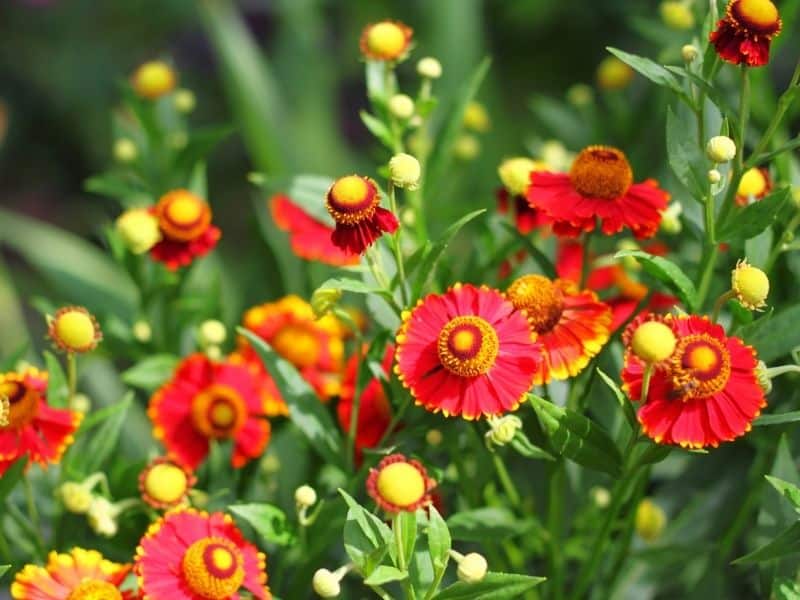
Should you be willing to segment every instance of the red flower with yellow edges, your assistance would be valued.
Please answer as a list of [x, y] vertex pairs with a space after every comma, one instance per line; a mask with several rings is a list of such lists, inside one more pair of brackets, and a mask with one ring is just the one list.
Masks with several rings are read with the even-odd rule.
[[[317, 320], [310, 304], [296, 295], [289, 295], [277, 301], [256, 306], [248, 310], [243, 317], [243, 326], [257, 335], [271, 346], [277, 354], [294, 365], [305, 379], [311, 384], [324, 401], [339, 394], [344, 352], [344, 339], [348, 333], [344, 325], [331, 313]], [[250, 364], [261, 365], [259, 357], [244, 337], [239, 338], [239, 352]]]
[[781, 32], [782, 24], [777, 7], [769, 0], [732, 0], [727, 4], [726, 15], [717, 23], [717, 29], [710, 33], [709, 39], [722, 59], [735, 65], [742, 64], [751, 67], [766, 65], [769, 61], [771, 40]]
[[171, 271], [189, 265], [194, 259], [205, 255], [215, 247], [221, 236], [221, 231], [211, 223], [212, 213], [208, 204], [199, 197], [184, 189], [178, 189], [165, 194], [151, 211], [157, 218], [162, 239], [150, 249], [151, 257], [155, 260], [164, 263]]
[[153, 508], [164, 510], [184, 505], [188, 502], [188, 493], [196, 482], [196, 478], [192, 472], [182, 464], [167, 457], [158, 457], [150, 462], [139, 475], [139, 489], [142, 499]]
[[148, 415], [153, 423], [154, 436], [162, 442], [173, 457], [190, 469], [196, 469], [207, 456], [211, 440], [233, 439], [234, 445], [231, 463], [237, 469], [253, 459], [260, 457], [269, 442], [271, 430], [269, 422], [263, 416], [263, 404], [257, 379], [247, 367], [227, 361], [216, 363], [203, 354], [193, 354], [184, 359], [177, 368], [171, 380], [154, 393], [150, 401]]
[[260, 362], [252, 349], [249, 349], [249, 359], [239, 352], [234, 352], [229, 355], [227, 360], [233, 364], [237, 364], [246, 367], [257, 381], [263, 405], [263, 414], [268, 417], [284, 417], [289, 415], [289, 411], [288, 407], [271, 375], [267, 371]]
[[0, 400], [6, 408], [3, 421], [0, 425], [0, 477], [17, 460], [27, 456], [31, 462], [35, 462], [46, 468], [48, 464], [58, 463], [66, 449], [73, 441], [73, 436], [82, 419], [82, 413], [49, 407], [46, 399], [47, 381], [47, 373], [31, 368], [22, 373], [12, 372], [0, 374]]
[[[755, 351], [736, 337], [727, 337], [723, 328], [704, 317], [688, 315], [663, 317], [660, 321], [671, 327], [677, 341], [670, 356], [655, 365], [645, 400], [638, 413], [643, 431], [657, 443], [678, 445], [691, 448], [716, 447], [722, 442], [732, 440], [750, 431], [752, 422], [767, 404], [756, 374], [757, 362]], [[650, 317], [642, 316], [630, 324], [624, 339], [627, 346], [622, 374], [623, 388], [633, 401], [640, 402], [645, 364], [630, 348], [630, 339], [634, 331]]]
[[367, 25], [362, 32], [360, 39], [360, 48], [362, 53], [366, 58], [379, 61], [397, 61], [403, 59], [409, 51], [413, 34], [413, 30], [401, 22], [390, 20], [385, 20], [380, 22]]
[[610, 335], [611, 311], [608, 305], [600, 301], [595, 293], [589, 290], [580, 290], [574, 282], [558, 279], [553, 281], [544, 276], [532, 274], [520, 277], [511, 284], [506, 293], [513, 306], [526, 314], [531, 327], [537, 333], [537, 340], [541, 346], [543, 359], [533, 381], [537, 385], [549, 382], [551, 378], [562, 380], [577, 375], [587, 366], [591, 358], [600, 352]]
[[628, 227], [638, 239], [653, 236], [657, 231], [670, 194], [659, 188], [656, 180], [647, 180], [642, 183], [633, 183], [633, 172], [625, 154], [615, 148], [607, 146], [589, 146], [580, 152], [574, 161], [569, 173], [531, 172], [531, 184], [527, 192], [527, 199], [531, 207], [541, 210], [553, 221], [553, 230], [560, 235], [575, 237], [583, 231], [594, 231], [598, 219], [604, 234], [613, 235]]
[[346, 252], [334, 244], [331, 239], [334, 232], [334, 228], [316, 219], [290, 200], [288, 196], [279, 194], [272, 197], [269, 204], [272, 217], [278, 228], [289, 233], [291, 248], [295, 255], [310, 261], [316, 261], [334, 266], [342, 266], [359, 264], [359, 257]]
[[377, 467], [370, 469], [366, 484], [368, 493], [382, 509], [390, 513], [407, 512], [414, 512], [418, 509], [428, 506], [432, 503], [431, 491], [435, 488], [436, 482], [428, 476], [427, 470], [419, 461], [407, 458], [400, 453], [387, 456], [381, 460]]
[[229, 516], [219, 512], [209, 514], [188, 509], [169, 513], [149, 527], [136, 552], [134, 571], [138, 575], [140, 591], [148, 600], [224, 600], [240, 598], [239, 590], [243, 588], [259, 600], [270, 600], [272, 596], [267, 586], [266, 557], [247, 541]]
[[361, 255], [386, 232], [393, 233], [400, 227], [396, 216], [391, 212], [379, 206], [380, 196], [376, 183], [369, 178], [356, 175], [349, 175], [336, 180], [328, 192], [326, 198], [326, 208], [337, 224], [331, 238], [333, 244], [348, 254]]
[[768, 169], [766, 168], [753, 167], [745, 172], [740, 179], [735, 198], [736, 205], [743, 207], [760, 200], [770, 193], [773, 187], [773, 182]]
[[137, 596], [133, 592], [119, 590], [131, 569], [131, 565], [115, 563], [105, 559], [99, 552], [75, 547], [67, 553], [50, 552], [46, 567], [28, 564], [16, 576], [11, 586], [11, 597], [17, 600], [62, 600], [85, 599], [131, 600]]
[[432, 294], [421, 300], [413, 310], [404, 313], [401, 327], [396, 339], [396, 374], [418, 403], [430, 411], [472, 419], [515, 410], [532, 385], [542, 366], [541, 347], [523, 315], [498, 290], [458, 283], [441, 295]]
[[[378, 378], [372, 378], [361, 392], [358, 420], [356, 425], [355, 446], [358, 453], [365, 448], [373, 448], [377, 446], [390, 425], [392, 414], [390, 403], [386, 397], [382, 383]], [[340, 399], [337, 408], [337, 414], [340, 425], [344, 432], [349, 432], [359, 369], [368, 368], [364, 362], [364, 354], [354, 353], [348, 361], [345, 369]], [[388, 345], [386, 349], [382, 363], [382, 369], [388, 380], [394, 358], [394, 345]]]

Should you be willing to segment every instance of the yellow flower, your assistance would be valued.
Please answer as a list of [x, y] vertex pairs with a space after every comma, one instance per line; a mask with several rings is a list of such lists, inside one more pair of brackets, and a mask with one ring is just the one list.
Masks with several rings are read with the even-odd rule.
[[690, 8], [685, 1], [679, 0], [669, 0], [661, 3], [660, 8], [660, 12], [662, 20], [668, 27], [678, 30], [684, 30], [691, 29], [695, 24], [695, 18]]
[[666, 359], [673, 354], [677, 341], [675, 334], [670, 327], [659, 321], [646, 321], [635, 330], [630, 343], [631, 349], [636, 356], [646, 363], [655, 363]]
[[162, 61], [151, 61], [143, 64], [135, 71], [132, 77], [132, 85], [137, 94], [148, 99], [156, 99], [171, 92], [175, 87], [177, 78], [172, 68], [166, 63]]
[[198, 343], [204, 348], [211, 346], [217, 346], [223, 343], [228, 335], [224, 324], [218, 320], [210, 319], [201, 323], [198, 329]]
[[131, 209], [124, 212], [116, 221], [116, 229], [128, 249], [134, 254], [143, 254], [147, 252], [161, 240], [162, 236], [159, 226], [158, 218], [145, 209]]
[[737, 191], [737, 195], [747, 198], [752, 197], [761, 197], [764, 193], [769, 183], [761, 169], [755, 167], [748, 170], [742, 175]]
[[510, 193], [514, 195], [524, 195], [530, 183], [530, 173], [534, 171], [546, 169], [546, 165], [540, 162], [524, 157], [517, 157], [504, 160], [498, 168], [498, 174], [503, 184]]
[[475, 159], [478, 155], [480, 151], [480, 143], [476, 137], [472, 135], [464, 134], [457, 139], [454, 146], [454, 153], [457, 158], [464, 161], [469, 161]]
[[102, 338], [102, 333], [96, 320], [85, 308], [76, 306], [60, 308], [53, 317], [49, 317], [49, 326], [48, 335], [58, 348], [65, 352], [72, 353], [84, 353], [93, 350]]
[[641, 538], [648, 542], [656, 541], [662, 534], [666, 526], [667, 519], [664, 510], [650, 499], [645, 497], [639, 504], [636, 510], [635, 519], [635, 527], [638, 534]]
[[471, 101], [465, 110], [463, 123], [466, 128], [476, 132], [482, 133], [488, 131], [490, 127], [490, 121], [488, 113], [483, 105], [476, 101]]
[[613, 55], [602, 60], [597, 69], [596, 75], [598, 84], [601, 89], [610, 90], [618, 90], [627, 87], [631, 82], [634, 76], [634, 72], [632, 68]]
[[766, 306], [766, 299], [769, 293], [770, 285], [769, 278], [762, 270], [747, 263], [746, 259], [738, 262], [732, 273], [731, 279], [732, 283], [732, 290], [741, 305], [751, 310], [757, 310]]
[[138, 150], [134, 142], [128, 138], [119, 138], [114, 142], [113, 152], [114, 158], [121, 163], [129, 163], [135, 160], [138, 156]]
[[363, 31], [360, 40], [360, 48], [364, 56], [372, 60], [387, 61], [398, 61], [407, 55], [413, 34], [413, 30], [401, 22], [385, 20], [378, 23], [367, 25]]

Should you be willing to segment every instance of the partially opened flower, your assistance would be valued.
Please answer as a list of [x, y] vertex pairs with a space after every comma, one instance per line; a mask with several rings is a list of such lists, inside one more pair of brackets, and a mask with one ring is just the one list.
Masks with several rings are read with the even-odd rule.
[[[677, 340], [671, 354], [656, 365], [652, 372], [647, 395], [637, 414], [643, 431], [657, 443], [678, 445], [691, 448], [716, 447], [722, 442], [732, 440], [750, 431], [752, 423], [767, 403], [757, 377], [757, 360], [755, 351], [736, 337], [727, 337], [723, 328], [704, 317], [693, 315], [663, 317], [660, 321], [671, 327]], [[622, 373], [623, 387], [633, 401], [641, 401], [645, 364], [630, 348], [626, 351]], [[631, 343], [632, 334], [651, 317], [643, 315], [632, 322], [623, 339], [627, 346]]]
[[661, 212], [666, 209], [669, 196], [653, 179], [640, 183], [634, 183], [632, 169], [625, 155], [618, 149], [607, 146], [589, 146], [580, 152], [574, 161], [569, 173], [533, 172], [526, 196], [531, 207], [539, 209], [554, 221], [553, 229], [559, 235], [576, 236], [583, 231], [593, 231], [598, 220], [603, 233], [609, 235], [616, 234], [628, 227], [637, 238], [646, 238], [655, 235], [661, 221]]
[[417, 402], [432, 412], [442, 412], [446, 416], [461, 416], [467, 419], [474, 419], [486, 415], [498, 415], [516, 409], [542, 368], [541, 348], [523, 313], [518, 310], [495, 289], [458, 283], [443, 294], [432, 294], [420, 301], [414, 309], [403, 314], [403, 322], [396, 339], [397, 343], [395, 372]]
[[768, 169], [761, 167], [754, 167], [742, 173], [735, 197], [736, 204], [740, 206], [746, 206], [763, 198], [772, 191], [773, 183]]
[[264, 417], [262, 399], [256, 378], [246, 366], [228, 361], [215, 362], [203, 354], [193, 354], [182, 361], [169, 381], [153, 394], [149, 404], [148, 415], [152, 421], [154, 437], [162, 441], [170, 454], [189, 469], [196, 469], [208, 454], [211, 441], [231, 439], [234, 443], [231, 464], [238, 469], [262, 454], [270, 438], [270, 424]]
[[413, 30], [399, 21], [386, 20], [367, 25], [362, 32], [360, 39], [360, 48], [362, 53], [366, 58], [379, 61], [397, 61], [405, 58], [410, 48]]
[[310, 261], [315, 261], [335, 266], [341, 266], [358, 264], [360, 256], [347, 253], [332, 242], [333, 227], [316, 219], [304, 211], [301, 207], [294, 203], [287, 196], [278, 194], [272, 197], [269, 204], [272, 217], [278, 228], [289, 233], [290, 243], [293, 252], [298, 256]]
[[782, 26], [780, 15], [776, 6], [769, 0], [732, 0], [727, 4], [726, 15], [717, 23], [717, 29], [710, 34], [709, 39], [722, 59], [733, 64], [743, 64], [750, 67], [766, 65], [769, 61], [770, 48], [772, 39], [780, 33]]
[[188, 493], [197, 480], [190, 470], [178, 462], [166, 457], [158, 457], [149, 463], [139, 475], [139, 489], [142, 499], [153, 508], [162, 509], [174, 508], [187, 503]]
[[419, 461], [408, 458], [401, 454], [394, 454], [384, 457], [376, 468], [370, 469], [366, 484], [368, 493], [382, 509], [391, 513], [406, 512], [414, 512], [418, 509], [430, 505], [432, 501], [430, 492], [436, 486], [436, 482], [428, 476], [427, 470]]
[[46, 400], [47, 374], [31, 368], [23, 372], [11, 372], [0, 374], [0, 395], [7, 403], [6, 425], [0, 426], [0, 476], [17, 460], [26, 456], [32, 461], [46, 468], [48, 464], [58, 463], [67, 447], [73, 442], [73, 436], [82, 419], [82, 414], [74, 411], [53, 408], [48, 405]]
[[532, 274], [520, 277], [511, 284], [506, 293], [515, 308], [525, 313], [532, 329], [536, 332], [538, 342], [542, 348], [542, 359], [534, 380], [536, 386], [549, 382], [551, 378], [562, 380], [577, 375], [587, 366], [591, 358], [598, 354], [608, 340], [612, 316], [609, 306], [600, 301], [595, 293], [589, 290], [581, 290], [573, 282], [559, 279], [553, 280], [541, 275]]
[[272, 596], [267, 585], [266, 558], [254, 545], [247, 541], [228, 515], [219, 512], [210, 514], [188, 509], [169, 513], [152, 525], [142, 539], [136, 553], [134, 569], [139, 579], [140, 592], [149, 600], [224, 600], [240, 598], [239, 591], [243, 588], [258, 600], [270, 600]]
[[328, 192], [326, 198], [326, 208], [337, 224], [331, 238], [333, 244], [349, 254], [360, 255], [386, 232], [392, 233], [398, 229], [399, 222], [393, 213], [379, 206], [380, 198], [376, 183], [369, 178], [356, 175], [349, 175], [336, 180]]
[[17, 600], [131, 600], [137, 596], [131, 591], [119, 590], [131, 569], [131, 565], [114, 563], [106, 559], [97, 551], [75, 547], [66, 553], [50, 552], [47, 563], [44, 567], [28, 563], [16, 576], [11, 586], [11, 597]]
[[205, 201], [187, 190], [179, 189], [165, 194], [151, 210], [158, 219], [162, 239], [150, 249], [150, 254], [153, 259], [163, 263], [172, 270], [191, 264], [193, 260], [205, 255], [215, 247], [221, 236], [220, 230], [212, 224], [212, 210]]
[[52, 318], [48, 317], [48, 335], [52, 342], [61, 350], [68, 353], [85, 353], [94, 349], [102, 338], [102, 332], [94, 316], [84, 307], [76, 306], [70, 306], [59, 309]]

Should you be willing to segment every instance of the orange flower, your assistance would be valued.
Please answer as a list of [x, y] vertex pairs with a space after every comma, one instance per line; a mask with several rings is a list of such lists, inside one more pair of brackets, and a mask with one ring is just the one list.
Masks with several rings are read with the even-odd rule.
[[381, 508], [390, 513], [396, 513], [404, 511], [413, 512], [420, 508], [430, 505], [432, 501], [430, 492], [436, 486], [436, 482], [428, 476], [426, 469], [419, 461], [407, 458], [401, 454], [395, 454], [384, 457], [376, 468], [370, 469], [366, 485], [368, 494], [372, 497]]
[[769, 61], [771, 40], [781, 32], [782, 24], [777, 7], [769, 0], [732, 0], [727, 4], [726, 15], [717, 23], [717, 29], [710, 34], [709, 39], [722, 59], [733, 64], [743, 64], [750, 67], [766, 65]]
[[380, 22], [367, 25], [362, 32], [360, 39], [360, 48], [363, 55], [369, 59], [381, 61], [397, 61], [405, 58], [410, 48], [413, 30], [399, 21], [385, 20]]
[[199, 197], [184, 189], [178, 189], [165, 194], [151, 211], [158, 219], [162, 239], [149, 250], [153, 259], [163, 263], [171, 270], [190, 265], [194, 259], [205, 255], [215, 247], [221, 236], [220, 230], [212, 224], [212, 213], [208, 204]]

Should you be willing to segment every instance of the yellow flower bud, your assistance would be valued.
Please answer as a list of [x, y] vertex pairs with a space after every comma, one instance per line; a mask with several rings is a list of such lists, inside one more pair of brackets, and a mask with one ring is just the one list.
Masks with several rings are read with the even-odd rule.
[[682, 214], [682, 206], [680, 202], [676, 201], [671, 203], [663, 213], [660, 229], [666, 233], [673, 235], [680, 233], [682, 229], [682, 224], [679, 216]]
[[170, 66], [166, 63], [162, 61], [151, 61], [143, 64], [136, 70], [132, 77], [132, 85], [137, 94], [148, 99], [156, 99], [171, 92], [174, 88], [176, 83], [176, 75]]
[[317, 288], [312, 295], [311, 302], [312, 310], [316, 319], [321, 319], [331, 311], [339, 302], [343, 294], [342, 290], [333, 288]]
[[507, 415], [502, 417], [489, 419], [488, 422], [490, 429], [486, 434], [487, 444], [501, 446], [508, 444], [513, 440], [518, 430], [522, 429], [522, 421], [517, 417], [513, 415]]
[[404, 153], [399, 153], [392, 157], [389, 162], [389, 170], [391, 179], [394, 185], [400, 188], [414, 190], [418, 187], [421, 175], [421, 169], [419, 161], [412, 155]]
[[317, 493], [310, 485], [302, 485], [295, 490], [294, 496], [296, 504], [299, 508], [308, 508], [314, 505], [317, 501]]
[[483, 105], [476, 101], [471, 101], [465, 110], [463, 124], [468, 129], [480, 133], [488, 131], [490, 127], [490, 121], [488, 113]]
[[312, 578], [312, 586], [315, 593], [323, 598], [336, 598], [341, 594], [340, 579], [332, 572], [327, 569], [318, 569], [314, 574]]
[[574, 84], [567, 90], [566, 97], [569, 103], [576, 107], [583, 107], [592, 104], [594, 100], [594, 93], [591, 87], [585, 84]]
[[69, 406], [70, 410], [71, 410], [85, 414], [89, 412], [91, 409], [92, 404], [90, 398], [86, 395], [81, 393], [77, 393], [69, 399]]
[[611, 501], [611, 495], [608, 489], [604, 487], [600, 486], [596, 486], [590, 489], [590, 495], [595, 505], [599, 508], [604, 508], [608, 507]]
[[405, 120], [411, 118], [414, 113], [415, 107], [413, 99], [404, 94], [396, 94], [389, 99], [388, 103], [388, 107], [391, 114], [398, 119]]
[[535, 170], [542, 169], [543, 165], [531, 159], [523, 157], [517, 157], [504, 160], [498, 168], [498, 174], [503, 184], [510, 193], [514, 195], [524, 195], [530, 183], [530, 173]]
[[618, 90], [623, 89], [629, 85], [633, 79], [635, 74], [632, 68], [615, 56], [610, 56], [602, 60], [597, 69], [596, 75], [598, 84], [601, 89], [608, 90]]
[[749, 264], [744, 260], [740, 260], [733, 271], [731, 276], [732, 286], [732, 290], [741, 305], [751, 310], [758, 310], [766, 305], [766, 299], [769, 293], [770, 284], [769, 279], [765, 273], [760, 269]]
[[93, 496], [91, 489], [80, 483], [70, 482], [66, 482], [57, 489], [57, 494], [61, 500], [64, 506], [69, 512], [77, 514], [86, 514], [92, 504]]
[[488, 570], [488, 564], [486, 560], [482, 555], [473, 552], [466, 555], [457, 560], [458, 563], [457, 574], [459, 580], [471, 584], [478, 583], [484, 579]]
[[145, 209], [131, 209], [124, 212], [116, 221], [116, 229], [128, 249], [134, 254], [143, 254], [147, 252], [160, 241], [162, 236], [157, 218]]
[[152, 329], [149, 323], [143, 320], [138, 320], [133, 325], [131, 330], [134, 338], [141, 343], [148, 343], [152, 338]]
[[87, 520], [92, 530], [99, 535], [110, 538], [115, 536], [118, 530], [117, 516], [114, 505], [110, 501], [103, 497], [99, 496], [94, 496], [91, 500], [90, 504], [87, 510]]
[[463, 161], [470, 161], [476, 158], [480, 151], [480, 143], [475, 136], [464, 134], [457, 139], [454, 146], [454, 153], [457, 158]]
[[437, 446], [441, 444], [443, 440], [443, 435], [441, 431], [437, 429], [431, 429], [427, 431], [425, 438], [428, 445], [433, 446]]
[[681, 55], [685, 63], [689, 64], [695, 61], [699, 55], [699, 51], [695, 45], [689, 44], [685, 44], [681, 49]]
[[721, 180], [722, 176], [719, 170], [715, 169], [708, 170], [708, 179], [710, 184], [714, 185], [718, 184]]
[[260, 466], [263, 471], [268, 474], [272, 474], [277, 472], [281, 469], [281, 464], [279, 459], [274, 453], [269, 453], [264, 456], [261, 461]]
[[635, 516], [635, 527], [638, 534], [641, 538], [648, 542], [656, 541], [662, 534], [666, 526], [667, 519], [664, 510], [650, 499], [645, 497], [638, 505]]
[[753, 197], [757, 198], [762, 197], [765, 193], [769, 184], [767, 178], [761, 169], [754, 167], [742, 174], [737, 190], [737, 195], [747, 198]]
[[735, 142], [730, 138], [726, 136], [715, 136], [710, 139], [706, 146], [706, 152], [709, 159], [716, 163], [726, 163], [732, 160], [736, 155], [737, 150]]
[[668, 27], [678, 30], [684, 30], [691, 29], [695, 24], [695, 19], [690, 7], [684, 1], [678, 0], [669, 0], [661, 3], [660, 8], [660, 12], [662, 20]]
[[137, 159], [138, 155], [138, 150], [136, 144], [131, 140], [127, 138], [120, 138], [115, 141], [113, 148], [113, 155], [116, 160], [121, 163], [130, 163]]
[[426, 57], [419, 60], [417, 64], [417, 73], [422, 77], [430, 79], [437, 79], [441, 77], [442, 73], [442, 68], [441, 64], [437, 59], [430, 57]]
[[646, 363], [655, 363], [666, 359], [674, 352], [677, 341], [674, 333], [670, 327], [659, 321], [646, 321], [635, 330], [630, 343], [631, 349], [636, 356]]
[[175, 108], [180, 112], [184, 114], [192, 113], [196, 105], [196, 98], [194, 93], [188, 89], [180, 89], [176, 91], [173, 101]]
[[58, 348], [67, 353], [84, 353], [93, 350], [102, 338], [102, 333], [97, 322], [92, 314], [83, 307], [74, 306], [60, 308], [53, 317], [48, 317], [49, 328], [48, 335]]
[[201, 347], [217, 346], [223, 343], [228, 335], [224, 324], [218, 320], [210, 319], [201, 323], [198, 329], [198, 342]]

